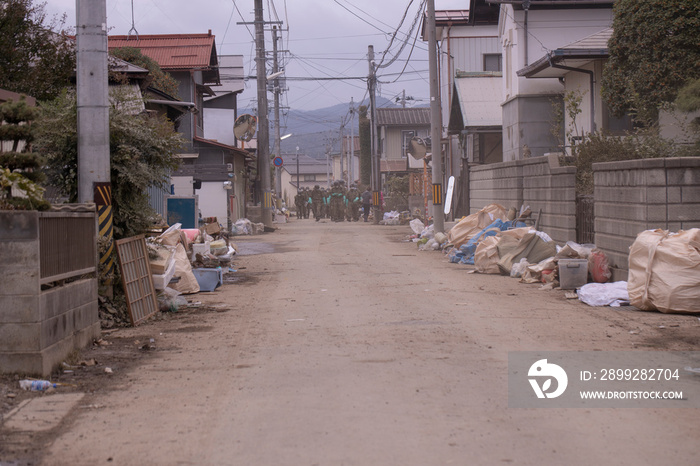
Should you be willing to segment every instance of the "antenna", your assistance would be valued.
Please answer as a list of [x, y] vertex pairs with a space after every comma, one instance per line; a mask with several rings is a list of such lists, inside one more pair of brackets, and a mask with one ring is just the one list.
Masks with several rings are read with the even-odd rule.
[[132, 30], [135, 34], [137, 42], [139, 40], [139, 36], [138, 32], [135, 27], [134, 15], [134, 11], [133, 0], [131, 0], [132, 20], [132, 26], [128, 33], [127, 39], [128, 41], [131, 36]]

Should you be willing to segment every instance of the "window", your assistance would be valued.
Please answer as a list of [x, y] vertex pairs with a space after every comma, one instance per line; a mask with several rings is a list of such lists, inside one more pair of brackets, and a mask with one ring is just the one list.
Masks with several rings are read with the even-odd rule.
[[502, 54], [483, 54], [484, 64], [484, 71], [494, 71], [498, 72], [502, 71]]
[[634, 126], [632, 117], [628, 114], [618, 118], [611, 114], [605, 102], [603, 102], [603, 129], [613, 135], [621, 136], [628, 132], [633, 130]]
[[307, 174], [303, 175], [303, 181], [316, 181], [316, 175], [314, 174]]

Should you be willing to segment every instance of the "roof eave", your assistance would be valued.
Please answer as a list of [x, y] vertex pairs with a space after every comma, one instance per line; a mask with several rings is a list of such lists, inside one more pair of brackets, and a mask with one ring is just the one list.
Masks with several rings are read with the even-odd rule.
[[[532, 78], [550, 78], [553, 76], [538, 76], [540, 73], [553, 67], [553, 65], [559, 64], [566, 60], [597, 60], [606, 59], [610, 56], [607, 48], [600, 49], [557, 49], [544, 56], [531, 64], [517, 71], [516, 74], [521, 77]], [[563, 74], [566, 72], [562, 70]]]

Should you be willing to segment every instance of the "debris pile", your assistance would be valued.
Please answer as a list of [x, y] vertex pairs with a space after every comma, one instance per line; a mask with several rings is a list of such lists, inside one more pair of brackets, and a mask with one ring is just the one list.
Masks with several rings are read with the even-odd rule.
[[555, 243], [548, 234], [538, 229], [540, 212], [534, 219], [529, 206], [507, 209], [497, 204], [491, 204], [459, 221], [446, 235], [434, 232], [431, 225], [427, 227], [417, 218], [409, 222], [413, 233], [408, 239], [418, 244], [420, 250], [442, 250], [450, 263], [474, 265], [474, 273], [499, 274], [517, 278], [523, 283], [540, 284], [543, 290], [559, 289], [567, 291], [567, 298], [576, 298], [592, 306], [617, 306], [630, 304], [640, 309], [679, 313], [700, 313], [700, 229], [696, 228], [675, 233], [663, 230], [650, 230], [640, 233], [630, 249], [629, 264], [629, 282], [609, 282], [612, 276], [609, 260], [605, 253], [594, 244], [579, 244], [570, 240], [562, 246]]

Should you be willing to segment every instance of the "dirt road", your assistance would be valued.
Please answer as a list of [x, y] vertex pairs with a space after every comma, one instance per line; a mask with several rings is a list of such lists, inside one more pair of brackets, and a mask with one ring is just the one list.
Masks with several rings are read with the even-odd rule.
[[103, 377], [110, 389], [91, 392], [68, 415], [40, 455], [44, 465], [196, 465], [213, 464], [270, 465], [605, 464], [697, 464], [698, 410], [606, 409], [508, 409], [507, 372], [508, 351], [532, 350], [697, 349], [700, 324], [696, 317], [596, 308], [565, 299], [561, 291], [546, 292], [506, 277], [469, 274], [469, 267], [448, 263], [440, 252], [418, 252], [414, 244], [401, 241], [410, 231], [408, 227], [385, 227], [362, 223], [321, 223], [293, 220], [272, 234], [237, 238], [240, 281], [213, 292], [190, 296], [214, 311], [187, 313], [112, 334], [111, 339], [154, 340], [155, 348], [138, 366]]

